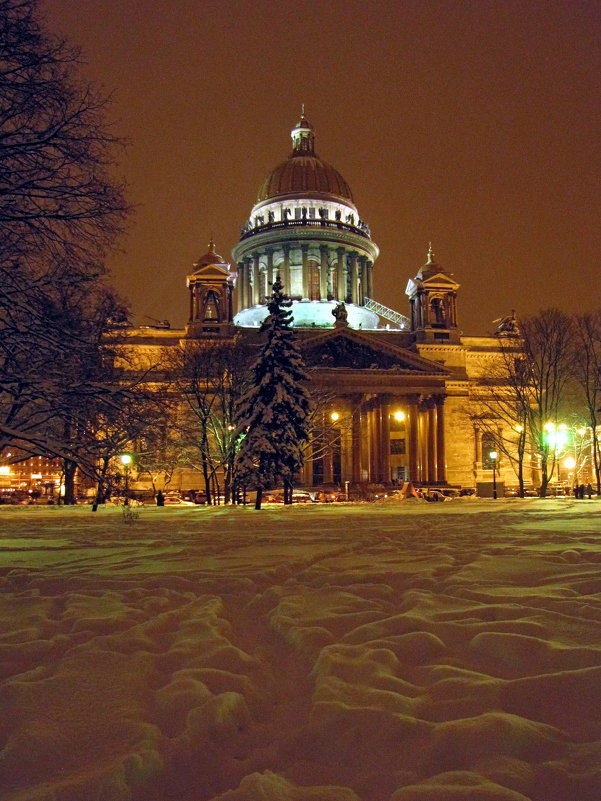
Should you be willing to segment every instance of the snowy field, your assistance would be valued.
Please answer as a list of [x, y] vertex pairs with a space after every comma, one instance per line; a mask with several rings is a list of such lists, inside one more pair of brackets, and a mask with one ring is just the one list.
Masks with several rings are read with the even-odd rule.
[[141, 509], [139, 519], [128, 526], [119, 509], [0, 507], [0, 798], [4, 801], [567, 801], [601, 800], [601, 502], [571, 499], [482, 501], [465, 499], [438, 505], [412, 501], [391, 505], [270, 507], [263, 510], [191, 507]]

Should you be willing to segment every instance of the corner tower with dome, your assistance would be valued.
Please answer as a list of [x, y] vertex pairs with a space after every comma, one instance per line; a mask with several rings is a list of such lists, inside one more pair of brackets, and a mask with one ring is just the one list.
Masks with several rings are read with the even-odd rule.
[[334, 323], [333, 310], [341, 303], [345, 303], [349, 325], [354, 328], [375, 329], [379, 328], [379, 316], [371, 307], [373, 270], [380, 250], [372, 240], [368, 224], [361, 218], [348, 183], [336, 169], [321, 159], [315, 152], [315, 130], [303, 113], [291, 133], [292, 151], [287, 159], [270, 172], [260, 185], [255, 205], [242, 229], [239, 242], [233, 250], [233, 259], [237, 266], [237, 312], [234, 323], [242, 327], [256, 327], [266, 315], [265, 303], [277, 274], [292, 299], [295, 327], [332, 327]]

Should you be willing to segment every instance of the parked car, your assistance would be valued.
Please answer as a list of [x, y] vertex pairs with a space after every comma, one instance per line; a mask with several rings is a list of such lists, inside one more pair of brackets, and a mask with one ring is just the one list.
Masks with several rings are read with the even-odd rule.
[[[283, 490], [275, 490], [266, 492], [263, 497], [263, 502], [268, 503], [284, 503], [284, 491]], [[293, 491], [292, 496], [292, 503], [313, 503], [313, 497], [307, 492], [297, 491]]]
[[164, 496], [164, 506], [193, 506], [196, 504], [192, 501], [186, 500], [182, 498], [178, 495], [173, 494], [169, 494]]
[[450, 501], [453, 499], [445, 495], [439, 491], [431, 489], [423, 492], [423, 496], [427, 501], [434, 502], [443, 502]]

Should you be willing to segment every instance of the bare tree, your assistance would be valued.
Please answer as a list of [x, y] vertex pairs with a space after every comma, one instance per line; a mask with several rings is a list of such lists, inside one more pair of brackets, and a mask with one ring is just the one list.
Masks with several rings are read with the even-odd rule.
[[[0, 0], [0, 375], [0, 449], [9, 442], [31, 453], [47, 453], [70, 460], [73, 435], [62, 414], [67, 397], [73, 399], [79, 387], [85, 396], [93, 389], [89, 381], [81, 381], [81, 360], [98, 351], [97, 326], [86, 327], [84, 317], [104, 290], [98, 285], [105, 272], [104, 259], [124, 225], [127, 210], [122, 185], [111, 177], [112, 153], [117, 141], [104, 122], [105, 99], [77, 78], [79, 52], [64, 41], [45, 32], [37, 20], [38, 0]], [[61, 433], [59, 420], [67, 426]]]
[[573, 354], [573, 323], [569, 316], [556, 309], [550, 309], [520, 321], [509, 336], [500, 336], [500, 353], [497, 361], [487, 368], [486, 374], [479, 378], [479, 386], [471, 390], [475, 406], [470, 413], [474, 423], [493, 437], [497, 448], [509, 459], [516, 471], [521, 496], [524, 490], [524, 463], [528, 448], [532, 448], [540, 481], [539, 492], [544, 497], [555, 468], [558, 451], [550, 429], [558, 423], [562, 403], [565, 399], [571, 375], [571, 362]]
[[487, 363], [485, 370], [478, 378], [478, 382], [471, 389], [469, 406], [466, 411], [472, 423], [477, 430], [487, 435], [496, 448], [508, 459], [517, 477], [520, 497], [524, 496], [525, 477], [524, 472], [524, 465], [527, 452], [528, 432], [528, 422], [530, 413], [531, 397], [530, 373], [517, 331], [499, 336], [499, 353]]
[[521, 364], [530, 389], [530, 403], [527, 410], [527, 430], [540, 464], [540, 495], [544, 498], [555, 466], [556, 450], [548, 430], [549, 424], [557, 424], [563, 402], [571, 375], [571, 361], [573, 354], [573, 322], [571, 317], [556, 309], [550, 309], [520, 321], [520, 343], [523, 354]]
[[173, 388], [182, 400], [175, 424], [186, 463], [201, 473], [208, 504], [216, 502], [221, 494], [220, 476], [223, 476], [223, 493], [226, 503], [232, 499], [234, 479], [234, 460], [237, 437], [236, 406], [249, 381], [248, 369], [251, 359], [249, 348], [243, 345], [239, 338], [230, 341], [198, 342], [189, 342], [175, 352], [171, 365], [170, 374]]
[[93, 266], [102, 270], [102, 258], [122, 228], [126, 206], [121, 185], [110, 177], [113, 149], [117, 141], [104, 122], [106, 99], [78, 77], [80, 52], [65, 41], [44, 31], [37, 20], [39, 0], [0, 0], [0, 250], [0, 263], [5, 267], [36, 266], [39, 272], [49, 274], [59, 267], [73, 269]]
[[591, 435], [590, 447], [596, 482], [597, 494], [601, 496], [601, 454], [599, 437], [597, 427], [599, 423], [599, 415], [601, 411], [601, 310], [591, 314], [577, 315], [574, 320], [574, 350], [572, 362], [572, 372], [576, 383], [579, 388], [585, 412], [586, 426], [590, 429]]

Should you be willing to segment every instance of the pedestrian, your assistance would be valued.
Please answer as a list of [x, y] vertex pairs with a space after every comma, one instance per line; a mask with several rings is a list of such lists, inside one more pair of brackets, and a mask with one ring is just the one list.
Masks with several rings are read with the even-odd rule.
[[593, 489], [590, 483], [588, 483], [584, 491], [585, 491], [588, 499], [590, 500], [592, 496], [593, 490]]
[[163, 507], [164, 505], [164, 496], [161, 490], [159, 490], [156, 497], [156, 501], [157, 507]]
[[580, 484], [578, 488], [578, 495], [579, 499], [584, 499], [585, 486], [584, 484]]

